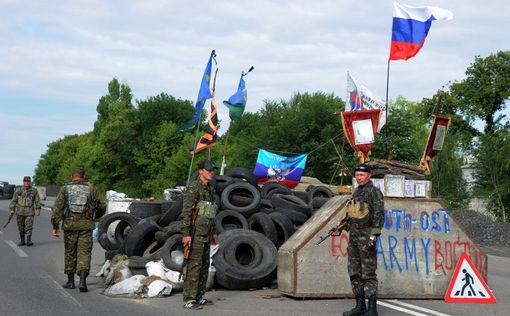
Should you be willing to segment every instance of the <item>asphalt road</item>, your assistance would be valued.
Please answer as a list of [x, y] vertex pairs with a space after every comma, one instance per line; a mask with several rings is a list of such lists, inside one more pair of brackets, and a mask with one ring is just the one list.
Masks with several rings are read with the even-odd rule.
[[[330, 299], [297, 300], [279, 294], [277, 289], [254, 291], [232, 291], [218, 290], [209, 292], [206, 296], [216, 304], [199, 311], [189, 311], [182, 308], [182, 295], [177, 293], [165, 298], [138, 299], [124, 298], [113, 298], [102, 295], [102, 279], [93, 277], [101, 269], [104, 259], [104, 252], [99, 244], [94, 244], [91, 273], [88, 279], [89, 293], [80, 293], [77, 289], [67, 290], [60, 286], [67, 280], [63, 272], [63, 259], [64, 247], [62, 238], [51, 237], [50, 213], [44, 210], [40, 217], [36, 217], [33, 238], [35, 245], [31, 247], [17, 247], [18, 235], [15, 219], [4, 229], [0, 230], [0, 250], [1, 258], [0, 281], [0, 315], [41, 315], [165, 315], [241, 315], [245, 316], [258, 315], [272, 316], [281, 315], [339, 315], [353, 306], [353, 299]], [[380, 300], [378, 307], [379, 315], [415, 315], [419, 316], [476, 315], [510, 315], [510, 258], [504, 257], [489, 256], [489, 286], [496, 296], [498, 304], [450, 304], [440, 300]], [[7, 221], [7, 210], [9, 201], [0, 200], [0, 225]], [[269, 299], [258, 298], [256, 294], [271, 294], [273, 298]], [[50, 197], [46, 204], [51, 205], [52, 201]]]

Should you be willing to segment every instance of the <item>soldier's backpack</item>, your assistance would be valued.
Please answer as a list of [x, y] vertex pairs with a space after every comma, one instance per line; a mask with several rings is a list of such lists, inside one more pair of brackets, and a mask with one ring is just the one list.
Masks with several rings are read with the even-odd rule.
[[66, 187], [68, 194], [68, 210], [72, 213], [84, 214], [87, 209], [89, 203], [90, 197], [90, 187], [86, 184], [67, 184]]

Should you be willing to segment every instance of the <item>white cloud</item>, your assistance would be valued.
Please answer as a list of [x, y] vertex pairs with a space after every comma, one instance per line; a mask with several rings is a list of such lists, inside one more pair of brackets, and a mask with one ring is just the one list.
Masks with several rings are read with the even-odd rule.
[[[357, 79], [379, 95], [384, 96], [386, 87], [386, 70], [391, 28], [392, 2], [386, 1], [369, 2], [322, 0], [312, 2], [303, 0], [251, 1], [196, 1], [192, 4], [176, 0], [134, 1], [12, 1], [1, 1], [0, 14], [0, 93], [26, 96], [47, 106], [47, 115], [36, 118], [45, 120], [47, 124], [14, 125], [2, 123], [10, 131], [9, 141], [0, 141], [3, 152], [22, 151], [24, 161], [34, 166], [47, 143], [66, 134], [78, 133], [91, 129], [98, 99], [106, 93], [107, 84], [114, 76], [129, 84], [136, 99], [167, 92], [179, 98], [195, 101], [201, 76], [211, 48], [217, 50], [219, 66], [217, 89], [217, 100], [226, 99], [235, 91], [241, 71], [253, 65], [256, 69], [246, 78], [249, 98], [247, 111], [257, 111], [266, 99], [287, 99], [295, 92], [333, 92], [345, 98], [346, 71], [350, 70]], [[452, 21], [434, 22], [424, 47], [414, 59], [391, 63], [390, 99], [401, 95], [412, 100], [429, 97], [450, 80], [462, 80], [465, 70], [476, 56], [509, 49], [505, 41], [510, 24], [510, 3], [500, 0], [491, 2], [490, 7], [483, 2], [447, 1], [407, 1], [411, 5], [436, 5], [452, 11], [456, 15]], [[16, 97], [12, 97], [9, 104], [0, 101], [1, 121], [12, 120], [13, 124], [34, 119], [30, 112], [22, 113], [16, 104]], [[51, 103], [67, 103], [72, 107], [78, 104], [89, 113], [83, 124], [70, 124], [72, 109], [53, 114]], [[227, 126], [228, 115], [220, 103], [219, 117]], [[0, 166], [0, 177], [8, 172]], [[9, 159], [9, 168], [16, 163]]]

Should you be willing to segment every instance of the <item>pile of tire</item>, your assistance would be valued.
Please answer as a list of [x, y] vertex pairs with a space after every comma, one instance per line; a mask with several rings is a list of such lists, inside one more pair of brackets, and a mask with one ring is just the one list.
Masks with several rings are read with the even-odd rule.
[[[224, 288], [237, 290], [259, 288], [270, 285], [276, 276], [278, 248], [334, 194], [325, 186], [309, 186], [305, 192], [291, 190], [286, 186], [276, 182], [268, 182], [260, 187], [250, 169], [236, 167], [230, 170], [224, 175], [218, 175], [214, 184], [216, 191], [215, 199], [219, 210], [215, 219], [216, 230], [219, 234], [220, 245], [212, 263], [216, 269], [216, 283]], [[106, 251], [105, 258], [110, 259], [119, 252], [130, 257], [130, 267], [134, 273], [144, 273], [145, 264], [150, 261], [162, 259], [167, 268], [178, 272], [182, 269], [178, 259], [174, 254], [176, 250], [182, 250], [182, 234], [178, 218], [183, 208], [183, 195], [175, 200], [161, 203], [153, 202], [139, 202], [131, 205], [128, 213], [112, 213], [104, 216], [99, 223], [99, 242]], [[108, 229], [112, 224], [116, 225], [115, 229]]]

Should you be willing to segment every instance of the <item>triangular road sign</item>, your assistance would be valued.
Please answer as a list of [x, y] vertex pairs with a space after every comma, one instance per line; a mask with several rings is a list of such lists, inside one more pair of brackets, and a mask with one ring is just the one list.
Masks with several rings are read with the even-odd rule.
[[496, 303], [496, 299], [492, 292], [487, 285], [465, 252], [463, 252], [457, 264], [445, 296], [445, 301], [453, 303]]

